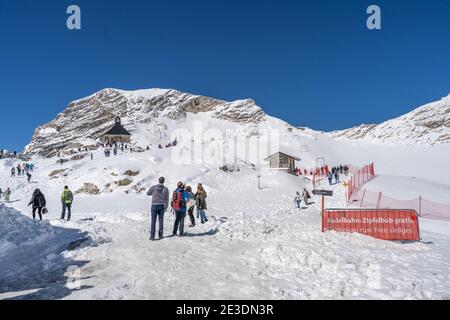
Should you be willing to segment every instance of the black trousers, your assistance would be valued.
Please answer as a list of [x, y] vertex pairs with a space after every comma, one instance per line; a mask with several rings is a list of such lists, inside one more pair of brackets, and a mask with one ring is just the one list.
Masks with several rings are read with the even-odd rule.
[[36, 215], [36, 209], [38, 212], [38, 214], [41, 221], [42, 221], [42, 209], [44, 208], [40, 207], [33, 207], [32, 216], [33, 214], [33, 219], [35, 219]]
[[188, 210], [188, 214], [191, 222], [191, 225], [194, 226], [195, 224], [195, 220], [194, 213], [193, 215], [194, 209], [196, 207], [192, 207], [192, 208]]
[[184, 222], [186, 214], [185, 212], [175, 212], [176, 218], [173, 231], [173, 234], [176, 235], [179, 227], [179, 235], [183, 235], [184, 233]]

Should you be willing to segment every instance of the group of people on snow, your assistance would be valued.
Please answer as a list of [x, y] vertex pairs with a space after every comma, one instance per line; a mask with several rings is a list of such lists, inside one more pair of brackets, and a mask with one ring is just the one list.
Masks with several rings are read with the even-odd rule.
[[302, 199], [307, 207], [309, 204], [310, 206], [309, 199], [312, 197], [306, 188], [304, 188], [302, 194], [299, 194], [301, 193], [297, 191], [296, 194], [294, 201], [296, 208], [301, 209], [301, 205]]
[[[202, 184], [198, 183], [195, 195], [191, 186], [187, 186], [182, 182], [178, 182], [175, 190], [173, 191], [170, 206], [172, 212], [175, 216], [175, 220], [172, 235], [185, 236], [184, 228], [186, 213], [189, 217], [191, 223], [188, 227], [195, 227], [196, 224], [194, 214], [194, 210], [197, 209], [197, 219], [200, 219], [202, 224], [208, 222], [207, 216], [206, 214], [207, 206], [206, 202], [207, 194]], [[164, 185], [165, 181], [165, 177], [161, 177], [158, 184], [153, 186], [148, 190], [147, 195], [152, 197], [151, 217], [150, 240], [156, 240], [156, 223], [159, 222], [158, 239], [161, 240], [164, 235], [164, 215], [169, 209], [169, 189]]]
[[0, 149], [0, 159], [7, 158], [16, 158], [18, 154], [17, 155], [17, 151], [15, 151], [11, 153], [6, 150], [2, 149]]
[[31, 171], [32, 173], [34, 169], [34, 165], [31, 163], [23, 163], [23, 165], [19, 164], [18, 165], [11, 168], [11, 177], [16, 177], [16, 173], [18, 177], [19, 176], [23, 176], [22, 175], [27, 177], [27, 182], [30, 183], [31, 183], [31, 176], [32, 178]]

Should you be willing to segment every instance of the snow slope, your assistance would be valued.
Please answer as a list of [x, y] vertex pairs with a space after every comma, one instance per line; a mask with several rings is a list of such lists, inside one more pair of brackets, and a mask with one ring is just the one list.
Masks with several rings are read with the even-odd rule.
[[[295, 128], [280, 120], [266, 115], [256, 121], [240, 121], [242, 115], [234, 115], [233, 120], [214, 116], [223, 112], [216, 104], [212, 112], [186, 112], [178, 119], [163, 116], [148, 122], [133, 123], [134, 148], [141, 147], [143, 152], [119, 151], [119, 155], [105, 158], [101, 149], [93, 149], [94, 161], [88, 156], [77, 160], [65, 155], [66, 162], [59, 164], [56, 157], [33, 157], [36, 168], [30, 185], [23, 177], [9, 178], [10, 167], [18, 164], [18, 160], [0, 159], [0, 188], [12, 188], [12, 201], [0, 209], [0, 269], [0, 299], [331, 299], [450, 299], [450, 223], [420, 219], [422, 242], [414, 243], [387, 242], [356, 234], [321, 233], [320, 200], [316, 197], [308, 208], [296, 209], [293, 204], [294, 192], [311, 187], [311, 180], [268, 169], [264, 157], [281, 149], [300, 158], [299, 167], [314, 167], [321, 157], [330, 166], [346, 163], [361, 165], [374, 162], [380, 180], [373, 180], [373, 187], [387, 189], [395, 197], [403, 185], [404, 196], [429, 190], [437, 202], [446, 202], [448, 197], [450, 169], [447, 164], [450, 154], [450, 144], [430, 146], [418, 145], [386, 145], [364, 141], [337, 140], [312, 130]], [[169, 237], [159, 242], [150, 242], [148, 238], [150, 199], [144, 192], [162, 175], [166, 177], [168, 187], [172, 190], [179, 180], [193, 186], [201, 181], [207, 190], [210, 222], [187, 229], [187, 238]], [[75, 197], [72, 222], [59, 221], [61, 191], [68, 184], [74, 192], [86, 185], [96, 194], [79, 193]], [[46, 195], [49, 212], [43, 223], [30, 221], [30, 209], [27, 205], [33, 191], [38, 186]], [[344, 186], [334, 185], [334, 197], [327, 199], [326, 207], [342, 207], [346, 204]], [[110, 94], [119, 100], [152, 99], [161, 92], [117, 93]], [[52, 147], [51, 139], [39, 133], [39, 138], [29, 146], [37, 154]], [[175, 217], [168, 212], [165, 216], [165, 236], [170, 235]], [[218, 169], [225, 164], [235, 164], [241, 171], [226, 173]], [[159, 149], [158, 144], [166, 144], [175, 138], [179, 141], [178, 147]], [[237, 110], [234, 103], [224, 106], [227, 116]], [[71, 128], [64, 139], [83, 141], [83, 136], [72, 136]], [[39, 268], [33, 268], [29, 261], [37, 261]], [[45, 129], [45, 135], [52, 135], [54, 131]], [[246, 101], [236, 103], [239, 110]], [[261, 189], [256, 188], [261, 174]]]

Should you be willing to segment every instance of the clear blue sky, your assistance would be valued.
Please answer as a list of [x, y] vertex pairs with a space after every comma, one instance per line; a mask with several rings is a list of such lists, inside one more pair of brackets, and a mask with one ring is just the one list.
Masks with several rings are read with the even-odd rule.
[[[438, 99], [450, 93], [450, 0], [370, 1], [360, 0], [330, 1], [198, 0], [184, 1], [166, 0], [156, 1], [132, 0], [14, 1], [0, 0], [0, 106], [1, 110], [0, 148], [21, 150], [30, 139], [34, 128], [51, 120], [72, 101], [106, 87], [133, 89], [157, 87], [170, 88], [230, 100], [253, 97], [266, 112], [299, 126], [306, 126], [322, 130], [342, 129], [363, 123], [376, 123], [406, 113], [415, 107]], [[66, 7], [71, 4], [80, 5], [82, 12], [82, 31], [69, 31], [66, 27]], [[378, 4], [382, 10], [382, 31], [369, 31], [366, 27], [366, 10], [369, 4]]]

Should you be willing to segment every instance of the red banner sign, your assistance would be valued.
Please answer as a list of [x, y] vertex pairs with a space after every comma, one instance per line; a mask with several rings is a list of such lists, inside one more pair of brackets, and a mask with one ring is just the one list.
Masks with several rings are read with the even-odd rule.
[[420, 239], [418, 216], [416, 210], [374, 209], [367, 209], [363, 210], [355, 209], [328, 209], [324, 211], [322, 219], [322, 231], [330, 230], [338, 232], [360, 233], [380, 239], [385, 240], [400, 240], [419, 241]]

